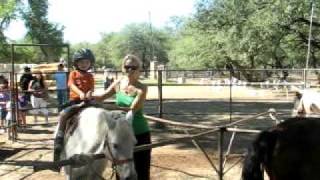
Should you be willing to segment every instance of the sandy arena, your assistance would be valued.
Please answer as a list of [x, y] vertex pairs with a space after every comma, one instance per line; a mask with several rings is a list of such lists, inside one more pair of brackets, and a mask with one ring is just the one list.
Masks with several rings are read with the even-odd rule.
[[[163, 103], [164, 118], [187, 123], [207, 125], [211, 125], [224, 124], [230, 122], [230, 114], [229, 97], [230, 93], [227, 88], [199, 87], [200, 86], [190, 87], [170, 87], [164, 87], [163, 93], [163, 97], [171, 100], [165, 100]], [[156, 148], [152, 150], [152, 156], [151, 179], [156, 180], [168, 179], [177, 180], [200, 179], [219, 179], [216, 173], [201, 151], [194, 146], [191, 141], [187, 141]], [[1, 146], [0, 152], [2, 161], [13, 160], [52, 161], [52, 147], [53, 143], [52, 136], [57, 119], [54, 113], [49, 119], [50, 125], [40, 125], [45, 121], [40, 118], [39, 122], [34, 122], [33, 116], [28, 116], [27, 120], [28, 127], [23, 129], [21, 127], [17, 142], [8, 141], [7, 134], [1, 130], [0, 138]], [[252, 116], [258, 113], [265, 112], [270, 108], [274, 108], [280, 113], [279, 118], [286, 118], [290, 112], [292, 96], [286, 97], [282, 91], [257, 90], [251, 89], [239, 89], [233, 93], [233, 100], [231, 121], [233, 121]], [[20, 179], [29, 180], [38, 180], [42, 179], [51, 180], [60, 180], [64, 179], [63, 172], [59, 174], [55, 172], [48, 170], [37, 172], [33, 172], [32, 167], [27, 167], [0, 165], [0, 180], [16, 180]], [[225, 168], [227, 171], [224, 176], [224, 180], [240, 180], [241, 164], [236, 162], [242, 160], [237, 157], [242, 154], [255, 135], [253, 134], [239, 134], [235, 135], [235, 140], [232, 146], [231, 151], [232, 158], [227, 161]], [[168, 126], [164, 129], [157, 129], [155, 123], [150, 122], [152, 129], [152, 139], [154, 142], [171, 138], [185, 136], [184, 128]], [[218, 168], [217, 154], [218, 133], [213, 133], [215, 134], [197, 139], [199, 143], [205, 150], [214, 163]], [[273, 126], [273, 123], [267, 115], [247, 123], [238, 124], [238, 128], [263, 129]], [[157, 101], [148, 101], [145, 108], [146, 114], [153, 114], [157, 112]], [[157, 87], [149, 87], [148, 99], [157, 99]], [[224, 148], [226, 151], [231, 133], [227, 133], [225, 137]], [[202, 132], [199, 130], [189, 130], [191, 134]], [[110, 176], [109, 169], [105, 174], [107, 180]]]

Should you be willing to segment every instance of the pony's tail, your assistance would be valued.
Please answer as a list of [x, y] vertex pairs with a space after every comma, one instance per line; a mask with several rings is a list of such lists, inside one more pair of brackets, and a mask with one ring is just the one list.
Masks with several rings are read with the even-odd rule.
[[270, 161], [273, 148], [274, 148], [276, 137], [274, 133], [267, 131], [262, 131], [264, 132], [260, 133], [249, 149], [244, 161], [242, 172], [242, 180], [264, 180], [264, 167], [268, 167], [268, 165]]

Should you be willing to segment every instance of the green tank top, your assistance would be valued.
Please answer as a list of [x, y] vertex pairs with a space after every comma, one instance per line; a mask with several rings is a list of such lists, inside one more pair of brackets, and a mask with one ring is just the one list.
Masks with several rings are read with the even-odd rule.
[[[143, 115], [143, 109], [140, 109], [134, 113], [134, 116], [132, 124], [133, 124], [134, 133], [137, 135], [151, 131], [149, 129], [148, 123]], [[122, 92], [117, 92], [116, 95], [116, 104], [121, 107], [128, 107], [131, 105], [135, 98], [135, 96], [130, 96]]]

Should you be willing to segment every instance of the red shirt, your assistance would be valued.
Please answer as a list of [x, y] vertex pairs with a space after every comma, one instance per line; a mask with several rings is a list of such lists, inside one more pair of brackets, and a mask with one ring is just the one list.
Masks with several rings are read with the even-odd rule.
[[[87, 93], [89, 91], [94, 89], [94, 79], [92, 74], [87, 72], [82, 72], [75, 70], [76, 71], [71, 71], [69, 75], [68, 86], [70, 87], [72, 84], [78, 87], [83, 93]], [[80, 98], [80, 96], [70, 88], [70, 100], [79, 100]]]

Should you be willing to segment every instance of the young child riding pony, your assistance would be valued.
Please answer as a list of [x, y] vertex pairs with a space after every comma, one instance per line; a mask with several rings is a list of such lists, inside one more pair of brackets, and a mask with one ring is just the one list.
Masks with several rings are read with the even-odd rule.
[[70, 89], [70, 100], [68, 104], [64, 105], [65, 109], [62, 110], [59, 115], [59, 119], [58, 128], [54, 143], [54, 161], [58, 161], [60, 157], [60, 154], [63, 148], [64, 139], [65, 131], [68, 119], [74, 115], [82, 107], [83, 101], [87, 101], [92, 99], [92, 94], [94, 90], [94, 80], [93, 76], [89, 71], [93, 66], [95, 61], [95, 57], [90, 49], [84, 49], [84, 48], [75, 52], [73, 56], [73, 65], [75, 70], [71, 71], [69, 75], [68, 86]]

